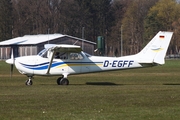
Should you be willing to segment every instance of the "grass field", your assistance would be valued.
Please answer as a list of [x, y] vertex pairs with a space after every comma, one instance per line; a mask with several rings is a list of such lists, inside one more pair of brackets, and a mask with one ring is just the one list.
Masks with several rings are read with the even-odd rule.
[[18, 119], [27, 120], [97, 120], [179, 120], [180, 116], [180, 60], [168, 60], [164, 66], [161, 66], [149, 68], [120, 71], [98, 73], [78, 75], [69, 77], [70, 85], [68, 86], [60, 86], [56, 85], [56, 77], [41, 77], [35, 76], [32, 86], [25, 86], [26, 76], [20, 74], [15, 70], [12, 78], [10, 78], [10, 66], [1, 61], [0, 64], [0, 120], [20, 120]]

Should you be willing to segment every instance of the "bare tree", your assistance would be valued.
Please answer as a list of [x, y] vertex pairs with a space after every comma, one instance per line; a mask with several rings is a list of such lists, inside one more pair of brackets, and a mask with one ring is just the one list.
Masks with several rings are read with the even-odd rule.
[[124, 35], [124, 43], [126, 47], [126, 51], [125, 49], [126, 54], [134, 54], [138, 52], [142, 49], [144, 43], [143, 39], [144, 29], [144, 20], [151, 6], [152, 6], [159, 0], [150, 0], [146, 1], [142, 0], [135, 0], [137, 1], [133, 1], [130, 6], [129, 6], [125, 16], [123, 19]]

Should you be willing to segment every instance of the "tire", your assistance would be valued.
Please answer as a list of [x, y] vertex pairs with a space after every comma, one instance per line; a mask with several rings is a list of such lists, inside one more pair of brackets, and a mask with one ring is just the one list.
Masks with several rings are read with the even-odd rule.
[[61, 82], [62, 77], [59, 77], [57, 80], [57, 84], [60, 85], [60, 80]]
[[63, 77], [60, 81], [60, 85], [69, 85], [69, 83], [68, 79], [64, 78]]

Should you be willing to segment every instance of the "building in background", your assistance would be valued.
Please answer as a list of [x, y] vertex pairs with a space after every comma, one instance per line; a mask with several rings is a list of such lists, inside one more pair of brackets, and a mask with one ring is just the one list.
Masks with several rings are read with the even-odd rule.
[[65, 44], [76, 45], [81, 46], [82, 50], [92, 55], [94, 54], [94, 51], [96, 43], [94, 42], [93, 42], [79, 38], [67, 35], [57, 34], [40, 34], [38, 35], [26, 35], [22, 37], [19, 37], [0, 42], [0, 60], [5, 60], [10, 58], [11, 54], [11, 50], [13, 49], [13, 53], [14, 57], [24, 56], [31, 55], [36, 55], [43, 49], [45, 44]]

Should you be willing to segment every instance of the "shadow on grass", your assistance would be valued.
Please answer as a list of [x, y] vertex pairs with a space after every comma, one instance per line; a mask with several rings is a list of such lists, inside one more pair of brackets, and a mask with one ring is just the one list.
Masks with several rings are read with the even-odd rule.
[[[105, 86], [114, 86], [125, 85], [123, 84], [117, 84], [110, 82], [86, 82], [85, 84], [81, 83], [83, 84], [71, 84], [71, 83], [67, 86], [78, 86], [91, 85], [96, 85], [99, 86], [97, 85], [102, 86], [100, 85]], [[63, 85], [51, 84], [38, 84], [43, 86], [46, 85], [54, 85], [61, 86], [65, 86], [67, 85]]]
[[111, 82], [86, 82], [86, 85], [104, 85], [111, 86], [118, 85], [120, 84], [116, 84]]
[[180, 83], [164, 83], [166, 84], [162, 84], [165, 85], [180, 85]]

